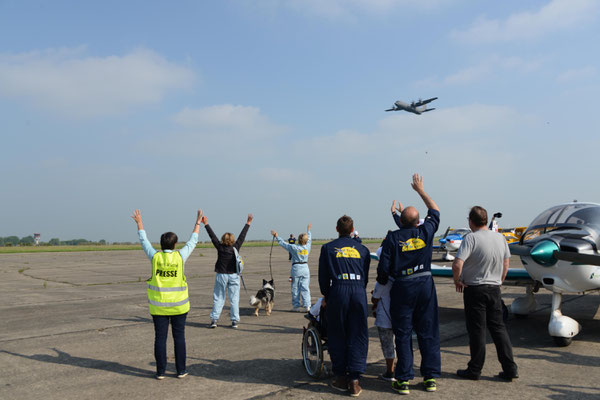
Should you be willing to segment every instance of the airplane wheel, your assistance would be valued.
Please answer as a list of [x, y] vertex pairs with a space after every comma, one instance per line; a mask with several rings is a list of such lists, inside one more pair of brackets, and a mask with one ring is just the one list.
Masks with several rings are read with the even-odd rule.
[[565, 347], [570, 345], [572, 341], [572, 338], [570, 337], [559, 337], [553, 336], [553, 339], [556, 345], [560, 347]]

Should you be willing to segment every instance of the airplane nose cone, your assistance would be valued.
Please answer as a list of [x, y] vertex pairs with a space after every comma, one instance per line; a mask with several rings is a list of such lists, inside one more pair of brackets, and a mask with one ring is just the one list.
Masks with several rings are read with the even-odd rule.
[[531, 258], [537, 263], [543, 266], [553, 266], [557, 260], [554, 255], [554, 252], [559, 250], [559, 246], [552, 241], [544, 240], [537, 244], [531, 249], [530, 254]]

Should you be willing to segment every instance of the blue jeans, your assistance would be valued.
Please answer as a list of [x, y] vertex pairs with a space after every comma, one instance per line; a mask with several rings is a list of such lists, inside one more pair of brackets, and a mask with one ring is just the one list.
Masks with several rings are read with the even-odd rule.
[[183, 314], [170, 316], [156, 315], [152, 315], [155, 331], [154, 353], [156, 362], [157, 374], [161, 375], [165, 374], [167, 362], [166, 345], [168, 333], [169, 322], [171, 323], [172, 333], [174, 343], [175, 357], [177, 373], [183, 373], [186, 369], [186, 354], [185, 331], [185, 324], [187, 313]]
[[216, 321], [219, 319], [222, 309], [225, 303], [225, 296], [228, 295], [230, 306], [230, 315], [231, 321], [240, 321], [239, 311], [240, 276], [234, 273], [230, 274], [217, 273], [213, 293], [213, 307], [210, 315], [210, 319]]
[[292, 264], [291, 273], [292, 282], [291, 283], [291, 288], [292, 306], [295, 307], [311, 307], [311, 298], [309, 286], [310, 282], [310, 272], [307, 264]]

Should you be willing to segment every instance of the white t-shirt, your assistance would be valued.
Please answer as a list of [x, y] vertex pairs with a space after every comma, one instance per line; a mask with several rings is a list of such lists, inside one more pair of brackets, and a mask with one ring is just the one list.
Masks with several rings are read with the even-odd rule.
[[376, 282], [372, 297], [379, 299], [376, 310], [376, 315], [375, 326], [382, 328], [392, 329], [392, 323], [390, 317], [390, 292], [393, 282], [391, 278], [386, 285], [381, 285], [380, 283]]

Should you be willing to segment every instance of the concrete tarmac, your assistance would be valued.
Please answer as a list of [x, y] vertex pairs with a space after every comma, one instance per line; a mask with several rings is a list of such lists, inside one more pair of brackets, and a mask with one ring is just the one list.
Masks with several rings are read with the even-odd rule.
[[[0, 255], [0, 290], [2, 294], [0, 340], [0, 399], [130, 399], [259, 399], [324, 399], [349, 397], [330, 388], [328, 379], [314, 380], [307, 376], [301, 363], [301, 337], [306, 321], [300, 313], [291, 312], [288, 255], [282, 248], [274, 247], [272, 263], [276, 286], [276, 302], [273, 315], [255, 317], [247, 300], [260, 288], [263, 278], [269, 279], [269, 247], [256, 248], [244, 247], [242, 251], [246, 265], [244, 276], [248, 291], [240, 294], [241, 323], [237, 331], [230, 327], [229, 308], [226, 304], [216, 329], [207, 329], [212, 302], [216, 253], [215, 249], [196, 249], [186, 264], [192, 308], [188, 316], [186, 329], [188, 377], [179, 380], [175, 376], [172, 341], [169, 337], [167, 378], [161, 382], [154, 379], [153, 326], [148, 311], [145, 280], [151, 273], [150, 263], [142, 251], [12, 254]], [[564, 296], [563, 313], [577, 319], [583, 330], [568, 347], [556, 347], [547, 332], [551, 295], [543, 289], [537, 294], [538, 310], [527, 318], [509, 318], [508, 325], [521, 378], [509, 383], [501, 381], [496, 376], [501, 369], [492, 343], [488, 339], [487, 358], [481, 381], [464, 381], [454, 375], [457, 369], [466, 367], [469, 351], [461, 298], [448, 279], [436, 278], [440, 309], [442, 362], [443, 377], [438, 379], [438, 393], [425, 393], [418, 370], [420, 359], [415, 339], [415, 373], [410, 396], [416, 398], [479, 399], [483, 398], [572, 399], [600, 399], [600, 297], [598, 293]], [[367, 372], [361, 381], [364, 399], [394, 398], [399, 395], [390, 389], [390, 384], [377, 378], [385, 367], [373, 318], [369, 318], [370, 338]], [[310, 257], [312, 302], [318, 298], [317, 265], [320, 246], [314, 246]], [[507, 304], [525, 292], [523, 287], [503, 287], [503, 298]], [[368, 291], [373, 289], [377, 265], [372, 263]], [[516, 256], [510, 265], [521, 267]]]

